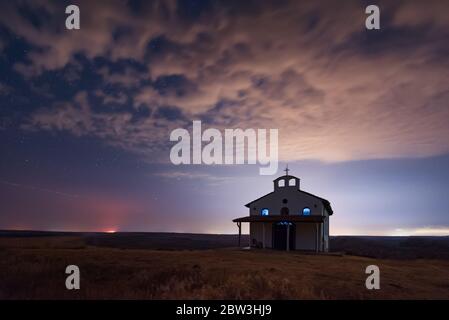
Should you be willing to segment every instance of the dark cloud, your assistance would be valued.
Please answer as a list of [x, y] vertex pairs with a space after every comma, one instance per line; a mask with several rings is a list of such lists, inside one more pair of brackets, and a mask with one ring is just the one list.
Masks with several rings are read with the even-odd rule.
[[187, 120], [187, 119], [179, 108], [175, 107], [165, 106], [163, 106], [158, 108], [155, 112], [154, 116], [157, 118], [161, 118], [165, 119], [169, 121], [180, 120]]
[[[79, 1], [82, 14], [81, 30], [73, 32], [63, 29], [63, 4], [54, 2], [38, 1], [5, 4], [0, 14], [0, 24], [11, 33], [23, 38], [31, 48], [14, 65], [15, 70], [28, 79], [35, 79], [51, 72], [61, 72], [64, 79], [60, 84], [73, 83], [79, 92], [68, 91], [64, 102], [59, 98], [49, 99], [27, 118], [25, 127], [43, 130], [64, 130], [77, 135], [88, 135], [103, 139], [109, 144], [136, 152], [147, 154], [142, 145], [153, 152], [159, 148], [166, 149], [169, 130], [191, 119], [203, 119], [221, 129], [230, 126], [261, 128], [279, 128], [282, 159], [295, 160], [309, 158], [328, 161], [407, 156], [428, 156], [449, 152], [448, 127], [449, 115], [443, 98], [447, 89], [449, 64], [447, 38], [449, 23], [445, 14], [449, 4], [437, 1], [416, 2], [412, 1], [380, 2], [382, 18], [380, 31], [368, 31], [364, 28], [365, 16], [363, 3], [356, 1], [309, 1], [153, 1], [149, 2], [129, 1]], [[89, 82], [84, 80], [88, 72], [98, 74], [99, 80]], [[88, 95], [98, 97], [98, 102], [88, 101]]]

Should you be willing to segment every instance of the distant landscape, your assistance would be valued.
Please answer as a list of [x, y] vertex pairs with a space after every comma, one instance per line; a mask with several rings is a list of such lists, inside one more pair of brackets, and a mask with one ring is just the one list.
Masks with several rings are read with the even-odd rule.
[[[0, 299], [233, 299], [449, 299], [449, 237], [375, 237], [345, 236], [331, 237], [331, 253], [317, 255], [305, 252], [285, 252], [270, 250], [236, 248], [238, 237], [234, 235], [183, 234], [175, 233], [79, 233], [24, 231], [0, 231]], [[371, 264], [379, 265], [381, 272], [381, 290], [370, 291], [365, 288], [365, 267]], [[79, 265], [81, 272], [81, 289], [70, 291], [65, 288], [65, 267], [70, 264]], [[248, 243], [248, 236], [242, 236], [242, 244]]]

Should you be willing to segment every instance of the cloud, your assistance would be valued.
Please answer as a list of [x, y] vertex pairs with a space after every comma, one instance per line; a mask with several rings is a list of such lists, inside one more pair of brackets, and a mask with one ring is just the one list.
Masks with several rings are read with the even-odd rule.
[[[359, 1], [331, 3], [325, 1], [301, 2], [295, 1], [275, 2], [267, 1], [248, 4], [217, 2], [193, 18], [181, 14], [176, 2], [156, 1], [142, 4], [138, 11], [122, 2], [90, 2], [80, 2], [82, 18], [81, 30], [74, 32], [61, 30], [57, 13], [62, 10], [58, 3], [34, 2], [28, 6], [45, 10], [53, 18], [37, 27], [19, 12], [14, 4], [8, 4], [0, 15], [0, 21], [37, 48], [28, 54], [28, 61], [16, 64], [17, 70], [30, 78], [48, 70], [59, 70], [74, 60], [75, 54], [82, 54], [90, 61], [99, 56], [110, 62], [133, 61], [144, 67], [116, 70], [109, 66], [100, 68], [98, 72], [103, 78], [103, 85], [118, 85], [133, 92], [130, 97], [134, 109], [147, 108], [151, 116], [137, 119], [133, 111], [100, 111], [87, 102], [87, 93], [78, 95], [73, 102], [57, 103], [32, 115], [28, 126], [45, 130], [66, 130], [78, 136], [87, 135], [98, 137], [113, 145], [154, 158], [152, 153], [167, 149], [170, 128], [187, 125], [187, 119], [206, 119], [208, 125], [221, 129], [232, 127], [253, 128], [279, 128], [280, 160], [316, 159], [326, 161], [404, 157], [425, 157], [449, 152], [449, 118], [448, 97], [449, 63], [447, 38], [449, 21], [442, 12], [447, 12], [448, 4], [439, 1], [382, 3], [382, 30], [368, 31], [364, 29], [365, 12]], [[124, 93], [109, 94], [95, 88], [104, 103], [125, 104]]]
[[10, 86], [2, 83], [0, 83], [0, 96], [5, 95], [6, 95], [10, 94], [13, 90], [14, 89]]
[[95, 90], [95, 95], [100, 98], [105, 105], [115, 104], [120, 105], [126, 104], [128, 100], [128, 96], [123, 92], [119, 91], [112, 93], [108, 93], [103, 90], [97, 90], [96, 92]]
[[49, 108], [42, 108], [33, 114], [29, 120], [22, 128], [29, 130], [63, 131], [71, 133], [76, 136], [91, 136], [100, 138], [108, 144], [137, 154], [143, 156], [149, 161], [167, 161], [162, 158], [168, 158], [168, 151], [165, 156], [159, 152], [167, 149], [167, 142], [170, 131], [182, 125], [181, 123], [160, 118], [149, 117], [141, 119], [135, 120], [132, 113], [128, 112], [112, 112], [108, 109], [103, 112], [95, 112], [92, 106], [87, 92], [82, 91], [76, 95], [73, 102], [69, 103], [57, 103]]
[[393, 20], [394, 24], [401, 26], [405, 25], [407, 26], [428, 25], [445, 28], [449, 25], [447, 17], [447, 3], [439, 1], [431, 1], [427, 2], [417, 1], [406, 1], [402, 2], [395, 15]]
[[449, 236], [449, 227], [427, 226], [425, 227], [417, 228], [395, 229], [392, 235], [397, 236]]
[[142, 81], [147, 80], [148, 76], [146, 72], [139, 71], [133, 68], [129, 67], [120, 72], [113, 72], [107, 67], [102, 67], [98, 72], [103, 78], [104, 83], [106, 84], [119, 85], [126, 88], [140, 87]]
[[224, 176], [220, 176], [214, 175], [207, 173], [202, 172], [186, 171], [167, 171], [163, 172], [157, 172], [152, 175], [168, 179], [183, 180], [188, 179], [201, 180], [205, 180], [213, 183], [230, 182], [235, 181], [236, 177]]

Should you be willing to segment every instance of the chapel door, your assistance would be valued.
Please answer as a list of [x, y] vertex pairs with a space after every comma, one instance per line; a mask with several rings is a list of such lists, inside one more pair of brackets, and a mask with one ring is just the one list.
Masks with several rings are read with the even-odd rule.
[[296, 224], [289, 222], [279, 222], [273, 224], [272, 235], [273, 242], [272, 247], [278, 250], [286, 250], [287, 246], [287, 226], [289, 226], [289, 250], [295, 250], [296, 238]]

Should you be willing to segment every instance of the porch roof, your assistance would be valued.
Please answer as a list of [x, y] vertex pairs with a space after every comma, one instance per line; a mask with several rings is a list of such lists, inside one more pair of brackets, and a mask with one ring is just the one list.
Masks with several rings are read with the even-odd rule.
[[252, 216], [247, 216], [234, 219], [233, 218], [233, 222], [279, 222], [283, 221], [290, 222], [294, 222], [317, 223], [323, 223], [326, 216], [322, 216], [314, 215], [308, 216], [294, 215], [284, 216], [278, 215], [268, 216], [250, 215]]

